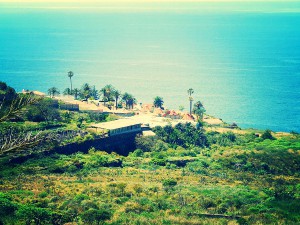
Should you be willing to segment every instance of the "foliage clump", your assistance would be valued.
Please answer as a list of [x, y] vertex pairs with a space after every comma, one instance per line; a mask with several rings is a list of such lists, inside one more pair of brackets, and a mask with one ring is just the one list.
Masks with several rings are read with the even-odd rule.
[[165, 142], [172, 145], [173, 146], [178, 146], [187, 147], [196, 146], [203, 147], [208, 146], [207, 138], [206, 137], [202, 130], [196, 129], [197, 128], [190, 123], [186, 123], [186, 124], [179, 123], [174, 127], [170, 126], [160, 127], [155, 127], [153, 131], [154, 131], [159, 138]]
[[[96, 132], [91, 133], [85, 130], [90, 123], [107, 121], [117, 119], [115, 116], [109, 116], [92, 113], [71, 112], [54, 109], [56, 116], [48, 113], [41, 117], [37, 111], [46, 108], [46, 112], [53, 109], [53, 99], [45, 99], [39, 103], [29, 106], [17, 121], [12, 117], [1, 123], [0, 132], [2, 138], [12, 129], [17, 134], [47, 130], [51, 139], [24, 151], [24, 156], [20, 157], [16, 153], [0, 157], [0, 224], [79, 224], [199, 224], [199, 220], [204, 224], [299, 224], [300, 174], [300, 136], [294, 132], [280, 137], [268, 130], [261, 135], [249, 133], [218, 132], [202, 123], [203, 111], [201, 102], [197, 102], [199, 122], [195, 127], [192, 123], [153, 128], [157, 135], [153, 137], [137, 136], [136, 141], [136, 149], [126, 157], [92, 148], [87, 152], [68, 152], [58, 154], [51, 151], [53, 148], [68, 145], [77, 147], [83, 143], [89, 142], [103, 135]], [[128, 93], [122, 99], [109, 84], [101, 90], [106, 105], [112, 107], [108, 101], [117, 98], [131, 109], [135, 101], [134, 97]], [[99, 98], [99, 93], [92, 87], [87, 84], [80, 90], [73, 89], [67, 90], [65, 94], [80, 94], [82, 98]], [[0, 98], [8, 93], [15, 98], [16, 94], [0, 81]], [[190, 97], [193, 91], [189, 89]]]

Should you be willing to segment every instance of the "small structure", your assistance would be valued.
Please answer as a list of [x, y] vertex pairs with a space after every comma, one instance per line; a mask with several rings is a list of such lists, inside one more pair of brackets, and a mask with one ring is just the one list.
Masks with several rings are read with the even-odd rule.
[[176, 111], [172, 110], [167, 110], [163, 115], [163, 117], [174, 119], [180, 119], [181, 117]]
[[42, 97], [45, 97], [47, 95], [45, 93], [35, 90], [34, 91], [24, 90], [23, 88], [22, 93], [25, 94], [31, 94]]
[[180, 119], [180, 115], [173, 110], [171, 110], [169, 114], [169, 117], [173, 119]]
[[109, 135], [109, 136], [113, 136], [128, 133], [138, 133], [142, 132], [141, 125], [140, 123], [135, 122], [131, 120], [125, 119], [122, 119], [118, 120], [107, 122], [96, 124], [91, 125], [90, 127], [96, 129], [96, 133], [99, 130], [104, 131], [108, 131]]
[[187, 120], [194, 121], [194, 117], [191, 115], [187, 113], [188, 114], [184, 114], [182, 118], [183, 120]]
[[153, 112], [155, 114], [159, 116], [165, 115], [164, 114], [164, 113], [162, 109], [160, 108], [155, 108]]
[[154, 106], [153, 104], [143, 104], [142, 106], [142, 110], [140, 111], [145, 112], [153, 112]]

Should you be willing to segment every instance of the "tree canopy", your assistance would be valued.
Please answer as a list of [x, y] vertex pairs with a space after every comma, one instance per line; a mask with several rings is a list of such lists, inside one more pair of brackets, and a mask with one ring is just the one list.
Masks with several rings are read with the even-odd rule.
[[203, 105], [200, 101], [197, 101], [194, 105], [193, 109], [193, 113], [198, 117], [198, 120], [203, 120], [203, 116], [205, 111], [206, 111]]
[[162, 108], [164, 103], [163, 98], [158, 96], [157, 95], [154, 99], [154, 103], [153, 103], [156, 108]]

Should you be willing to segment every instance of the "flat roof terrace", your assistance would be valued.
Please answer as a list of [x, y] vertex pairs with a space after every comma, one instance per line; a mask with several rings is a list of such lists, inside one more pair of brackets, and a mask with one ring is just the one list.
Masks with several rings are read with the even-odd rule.
[[109, 130], [113, 130], [126, 127], [134, 126], [138, 125], [141, 126], [141, 123], [138, 123], [134, 121], [126, 119], [121, 119], [117, 120], [108, 122], [98, 123], [100, 124], [94, 124], [90, 125], [91, 127], [96, 128], [100, 128]]
[[109, 131], [109, 135], [111, 136], [118, 135], [126, 133], [133, 133], [140, 132], [142, 131], [141, 127], [141, 123], [138, 123], [134, 121], [126, 119], [122, 119], [118, 120], [107, 122], [96, 124], [92, 124], [90, 127], [94, 129], [96, 129], [96, 133], [98, 129], [107, 130]]

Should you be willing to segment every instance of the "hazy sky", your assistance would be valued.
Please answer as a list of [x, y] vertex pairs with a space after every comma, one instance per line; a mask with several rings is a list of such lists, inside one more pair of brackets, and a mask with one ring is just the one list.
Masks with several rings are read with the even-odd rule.
[[9, 3], [15, 2], [20, 3], [24, 3], [28, 2], [33, 3], [49, 3], [53, 2], [57, 3], [61, 3], [65, 2], [70, 3], [102, 3], [125, 2], [297, 2], [300, 0], [250, 0], [201, 0], [0, 0], [0, 2]]
[[287, 12], [300, 13], [300, 0], [0, 0], [1, 8], [0, 6], [0, 11], [10, 13], [10, 10], [38, 10], [36, 9], [44, 10], [48, 9], [55, 10], [74, 10], [119, 11], [132, 11], [130, 12], [137, 11], [137, 12], [144, 11], [169, 11], [186, 12], [211, 11], [229, 11], [252, 12], [281, 12], [285, 13]]

